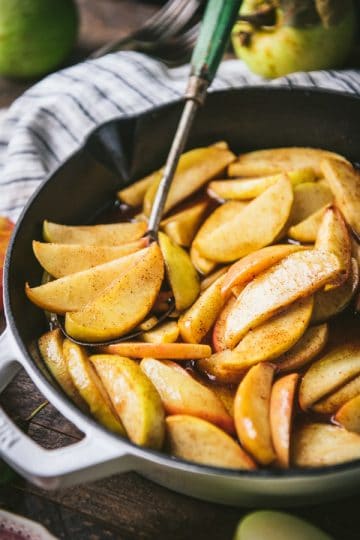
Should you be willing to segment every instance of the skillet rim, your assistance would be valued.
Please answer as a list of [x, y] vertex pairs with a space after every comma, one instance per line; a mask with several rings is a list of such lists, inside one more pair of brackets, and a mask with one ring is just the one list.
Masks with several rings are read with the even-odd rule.
[[[8, 248], [5, 260], [3, 281], [4, 285], [4, 312], [6, 320], [6, 329], [10, 331], [22, 354], [22, 359], [20, 363], [25, 369], [35, 385], [38, 377], [48, 393], [45, 397], [52, 396], [54, 392], [64, 407], [79, 416], [84, 423], [89, 423], [91, 427], [129, 448], [127, 455], [166, 466], [172, 469], [198, 473], [206, 476], [221, 475], [226, 478], [239, 479], [243, 478], [278, 480], [304, 480], [316, 477], [320, 480], [324, 477], [347, 473], [360, 468], [360, 458], [339, 464], [311, 468], [267, 469], [244, 470], [224, 468], [194, 463], [151, 449], [143, 448], [128, 440], [110, 432], [93, 418], [84, 413], [70, 401], [58, 385], [54, 385], [44, 375], [28, 353], [25, 345], [18, 332], [16, 322], [11, 307], [8, 282], [13, 249], [21, 224], [29, 209], [42, 190], [63, 167], [80, 152], [87, 148], [90, 138], [99, 130], [108, 124], [125, 120], [140, 119], [154, 113], [163, 111], [172, 106], [181, 104], [185, 98], [181, 97], [161, 105], [147, 109], [140, 113], [134, 113], [124, 116], [117, 116], [100, 124], [90, 131], [79, 147], [73, 152], [49, 174], [45, 178], [31, 196], [22, 210], [17, 220]], [[297, 86], [292, 87], [283, 85], [273, 86], [261, 84], [242, 87], [235, 87], [210, 91], [208, 98], [215, 94], [267, 93], [295, 93], [306, 98], [310, 94], [337, 96], [341, 99], [353, 100], [360, 102], [360, 96], [349, 92], [315, 87]], [[63, 412], [59, 411], [62, 415], [67, 416]]]

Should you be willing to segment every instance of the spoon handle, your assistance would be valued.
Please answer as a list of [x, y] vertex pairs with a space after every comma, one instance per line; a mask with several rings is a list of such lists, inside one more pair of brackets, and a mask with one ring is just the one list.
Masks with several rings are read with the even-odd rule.
[[157, 190], [149, 220], [148, 233], [151, 240], [157, 241], [159, 227], [166, 201], [179, 160], [185, 146], [197, 109], [205, 100], [207, 89], [214, 77], [226, 48], [231, 31], [236, 19], [241, 2], [241, 0], [209, 0], [206, 8], [199, 35], [191, 60], [191, 71], [185, 96], [186, 102], [168, 156], [161, 181]]

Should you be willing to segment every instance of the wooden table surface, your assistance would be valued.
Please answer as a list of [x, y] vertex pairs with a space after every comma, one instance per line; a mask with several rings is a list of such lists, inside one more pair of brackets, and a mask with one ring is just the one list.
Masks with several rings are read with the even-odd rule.
[[[237, 522], [248, 510], [222, 506], [199, 501], [171, 492], [144, 479], [134, 473], [126, 473], [93, 483], [54, 492], [45, 492], [16, 477], [8, 484], [0, 488], [0, 507], [33, 519], [43, 524], [58, 538], [73, 540], [132, 540], [136, 539], [153, 540], [181, 540], [192, 538], [199, 540], [231, 540]], [[45, 400], [22, 370], [6, 390], [1, 399], [2, 404], [14, 420], [18, 422], [35, 441], [47, 448], [54, 448], [76, 442], [81, 436], [78, 430], [61, 416], [51, 405], [47, 405], [31, 422], [25, 422], [28, 415]], [[135, 27], [156, 8], [150, 4], [135, 0], [79, 0], [83, 19], [79, 45], [73, 56], [74, 61], [86, 56], [88, 52], [116, 36], [121, 35]], [[360, 536], [360, 496], [318, 506], [316, 500], [310, 501], [314, 506], [292, 510], [293, 513], [308, 519], [319, 526], [339, 540], [358, 540]], [[11, 82], [0, 79], [0, 106], [8, 106], [30, 84]]]

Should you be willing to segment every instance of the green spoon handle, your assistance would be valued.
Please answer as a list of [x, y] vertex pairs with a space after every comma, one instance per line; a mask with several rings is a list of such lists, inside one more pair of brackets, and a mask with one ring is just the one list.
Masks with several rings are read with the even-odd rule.
[[200, 32], [192, 57], [191, 64], [192, 68], [191, 75], [206, 80], [209, 85], [214, 78], [226, 48], [232, 28], [238, 15], [239, 9], [241, 4], [241, 0], [209, 0], [206, 9], [201, 26]]

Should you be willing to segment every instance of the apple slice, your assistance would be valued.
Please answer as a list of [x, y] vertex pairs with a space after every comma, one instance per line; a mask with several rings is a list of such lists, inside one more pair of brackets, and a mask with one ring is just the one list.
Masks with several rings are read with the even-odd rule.
[[[116, 338], [125, 334], [141, 322], [149, 312], [154, 304], [162, 283], [164, 272], [164, 264], [160, 249], [157, 244], [153, 243], [145, 251], [136, 263], [130, 266], [125, 270], [103, 291], [92, 301], [87, 304], [82, 310], [66, 314], [65, 325], [68, 334], [76, 339], [93, 342]], [[133, 257], [141, 252], [128, 256]]]
[[210, 234], [206, 232], [205, 223], [199, 232], [194, 241], [202, 256], [218, 262], [231, 262], [271, 243], [283, 228], [289, 216], [293, 200], [293, 193], [290, 181], [286, 175], [282, 175], [281, 179], [255, 199], [249, 203], [233, 218], [226, 221]]
[[340, 285], [345, 282], [348, 277], [351, 269], [351, 242], [347, 227], [338, 209], [332, 205], [326, 209], [321, 223], [318, 232], [314, 248], [331, 252], [338, 258], [340, 265], [340, 273], [335, 282], [326, 286], [324, 290], [327, 290]]
[[154, 172], [140, 180], [139, 180], [127, 187], [117, 192], [117, 197], [119, 201], [129, 206], [136, 207], [142, 205], [146, 191], [148, 190], [153, 183], [158, 183], [161, 179], [162, 170]]
[[56, 313], [62, 314], [67, 312], [80, 310], [86, 305], [91, 302], [103, 292], [105, 288], [126, 271], [133, 267], [146, 256], [147, 248], [137, 252], [74, 274], [69, 275], [33, 288], [26, 284], [25, 289], [26, 294], [31, 301], [40, 308]]
[[133, 242], [117, 246], [97, 246], [77, 244], [67, 244], [45, 243], [33, 241], [33, 251], [37, 259], [43, 268], [53, 277], [59, 278], [88, 269], [139, 251], [147, 246], [148, 240], [144, 238]]
[[[255, 178], [244, 178], [233, 180], [218, 180], [209, 183], [207, 192], [210, 196], [224, 200], [247, 200], [252, 199], [262, 194], [265, 190], [273, 185], [279, 180], [281, 175], [271, 175]], [[303, 182], [315, 181], [315, 176], [313, 168], [305, 168], [287, 172], [288, 176], [293, 186]]]
[[236, 392], [236, 387], [229, 387], [229, 385], [219, 384], [214, 384], [209, 381], [205, 381], [204, 384], [213, 390], [213, 391], [219, 398], [222, 402], [230, 416], [233, 418], [234, 416], [234, 403]]
[[140, 367], [146, 375], [153, 383], [160, 395], [167, 414], [186, 414], [204, 419], [214, 424], [231, 433], [234, 433], [234, 423], [221, 401], [214, 392], [191, 377], [188, 372], [173, 362], [164, 362], [151, 358], [144, 358], [141, 362]]
[[320, 181], [318, 182], [305, 182], [294, 187], [294, 200], [289, 219], [289, 225], [295, 225], [304, 220], [323, 207], [333, 202], [333, 195], [328, 185], [325, 181]]
[[200, 288], [201, 292], [203, 292], [219, 278], [224, 275], [225, 275], [229, 268], [229, 266], [224, 266], [213, 272], [203, 279], [202, 280], [200, 284]]
[[[166, 201], [164, 213], [168, 212], [172, 208], [198, 190], [210, 180], [225, 170], [228, 165], [235, 159], [235, 155], [226, 148], [214, 145], [207, 147], [194, 149], [182, 154]], [[144, 214], [150, 215], [151, 210], [160, 179], [149, 186], [144, 198]]]
[[203, 223], [195, 237], [192, 245], [199, 250], [201, 255], [204, 256], [199, 246], [199, 241], [210, 239], [216, 231], [237, 217], [247, 205], [247, 203], [240, 201], [228, 201], [217, 207], [208, 217]]
[[213, 329], [212, 336], [213, 347], [216, 352], [222, 351], [226, 349], [225, 332], [226, 322], [228, 315], [231, 311], [234, 305], [236, 300], [236, 296], [231, 296], [227, 301], [225, 305], [221, 311], [217, 319]]
[[3, 270], [5, 257], [7, 248], [14, 226], [14, 225], [8, 218], [0, 216], [0, 312], [3, 308]]
[[72, 380], [79, 393], [88, 406], [92, 415], [103, 425], [110, 430], [123, 436], [127, 436], [124, 428], [113, 407], [109, 397], [103, 385], [93, 367], [85, 351], [85, 349], [67, 339], [63, 343], [63, 353]]
[[221, 286], [223, 277], [220, 277], [207, 289], [203, 292], [193, 305], [181, 316], [178, 322], [182, 339], [189, 343], [200, 343], [206, 335], [213, 325], [219, 313], [223, 306], [223, 300], [221, 294]]
[[230, 266], [223, 281], [222, 288], [222, 294], [226, 299], [229, 295], [232, 288], [238, 285], [242, 286], [253, 279], [259, 274], [272, 266], [288, 255], [297, 251], [304, 249], [304, 247], [295, 245], [285, 244], [278, 244], [265, 247], [249, 254]]
[[44, 334], [39, 338], [38, 343], [39, 350], [44, 361], [51, 374], [59, 385], [69, 398], [83, 410], [88, 410], [87, 404], [85, 402], [82, 398], [72, 380], [65, 357], [63, 353], [63, 346], [64, 338], [60, 329], [55, 329]]
[[161, 222], [161, 225], [166, 234], [176, 243], [181, 246], [189, 247], [194, 237], [203, 217], [208, 205], [208, 201], [201, 201], [169, 217]]
[[191, 260], [187, 252], [170, 239], [166, 234], [159, 232], [158, 236], [159, 244], [165, 263], [167, 277], [174, 295], [176, 310], [182, 311], [192, 305], [199, 295], [200, 289], [200, 282], [199, 277]]
[[210, 423], [199, 418], [187, 415], [175, 415], [167, 417], [166, 421], [167, 431], [167, 438], [170, 453], [176, 457], [189, 461], [201, 464], [225, 468], [252, 470], [257, 467], [253, 461], [232, 438], [223, 431]]
[[344, 404], [337, 412], [334, 417], [334, 419], [339, 425], [343, 427], [347, 430], [353, 432], [360, 433], [360, 395], [358, 395], [349, 401]]
[[328, 340], [329, 331], [328, 330], [328, 325], [326, 323], [308, 328], [304, 334], [294, 346], [282, 355], [277, 358], [277, 367], [280, 372], [292, 371], [303, 367], [318, 355], [324, 348]]
[[291, 434], [294, 403], [296, 390], [299, 378], [299, 374], [292, 373], [277, 380], [274, 384], [271, 392], [270, 409], [270, 421], [272, 440], [279, 465], [284, 468], [288, 468], [290, 463], [290, 440]]
[[93, 355], [90, 359], [106, 390], [116, 411], [122, 422], [131, 441], [141, 446], [156, 449], [162, 449], [165, 434], [164, 409], [159, 395], [153, 384], [145, 375], [136, 362], [124, 357], [113, 355]]
[[154, 329], [143, 333], [141, 337], [145, 342], [154, 343], [173, 343], [178, 340], [179, 334], [179, 329], [177, 321], [170, 321], [162, 324], [158, 326]]
[[124, 244], [135, 241], [141, 238], [147, 229], [146, 223], [142, 222], [122, 223], [106, 224], [86, 226], [69, 226], [53, 223], [45, 220], [43, 224], [43, 237], [46, 242], [66, 244], [78, 244], [97, 245], [114, 246]]
[[225, 333], [227, 347], [231, 348], [235, 347], [242, 337], [252, 328], [264, 322], [283, 308], [302, 297], [309, 296], [335, 278], [339, 270], [339, 264], [337, 259], [332, 253], [315, 250], [305, 250], [300, 252], [292, 253], [251, 281], [237, 299], [227, 318]]
[[299, 391], [299, 402], [302, 409], [306, 410], [326, 395], [336, 390], [341, 386], [360, 373], [360, 339], [355, 339], [345, 344], [337, 346], [331, 349], [325, 356], [313, 363], [305, 374], [302, 380]]
[[106, 353], [128, 356], [132, 358], [136, 358], [153, 357], [157, 359], [193, 360], [207, 357], [211, 355], [211, 349], [208, 345], [181, 343], [157, 343], [124, 342], [111, 345], [101, 348]]
[[354, 259], [351, 260], [351, 268], [349, 277], [343, 284], [335, 288], [328, 290], [319, 290], [314, 296], [314, 306], [311, 323], [316, 324], [320, 322], [325, 321], [343, 311], [349, 304], [357, 291], [359, 283], [359, 270], [357, 261]]
[[[283, 353], [290, 349], [301, 337], [304, 333], [310, 321], [313, 305], [313, 297], [309, 297], [299, 300], [287, 308], [279, 314], [274, 316], [260, 325], [248, 331], [247, 333], [235, 348], [237, 355], [232, 356], [227, 368], [236, 368], [237, 370], [246, 369], [260, 362], [269, 361], [277, 358]], [[236, 364], [231, 364], [232, 359]]]
[[270, 418], [270, 400], [274, 368], [271, 364], [265, 363], [260, 363], [251, 368], [240, 383], [236, 395], [234, 405], [234, 417], [236, 430], [241, 443], [246, 450], [262, 465], [269, 465], [276, 457], [271, 439]]
[[201, 255], [196, 247], [193, 243], [190, 249], [190, 256], [194, 266], [199, 272], [201, 274], [206, 276], [215, 269], [217, 265], [215, 262], [205, 258], [201, 256]]
[[305, 168], [309, 167], [314, 169], [314, 173], [319, 177], [321, 174], [320, 161], [328, 157], [336, 159], [344, 160], [343, 156], [320, 149], [301, 147], [285, 147], [283, 148], [277, 148], [262, 150], [258, 150], [242, 154], [238, 158], [235, 162], [229, 165], [228, 170], [229, 176], [259, 176], [291, 171], [297, 168]]
[[346, 221], [355, 231], [359, 236], [360, 232], [360, 176], [359, 171], [355, 170], [353, 166], [346, 160], [337, 160], [332, 158], [328, 158], [323, 161], [321, 165], [322, 171], [334, 195], [336, 203], [343, 215]]
[[360, 458], [360, 435], [349, 432], [343, 428], [328, 424], [314, 423], [301, 425], [295, 432], [293, 438], [294, 443], [293, 454], [293, 464], [299, 467], [320, 467], [338, 464]]
[[244, 370], [238, 370], [233, 367], [228, 369], [227, 363], [230, 362], [234, 365], [236, 361], [233, 357], [237, 355], [236, 351], [227, 349], [213, 354], [207, 358], [204, 358], [197, 361], [196, 366], [199, 370], [217, 383], [224, 384], [238, 384], [243, 379], [245, 372]]
[[331, 393], [313, 405], [312, 408], [315, 412], [322, 414], [330, 415], [334, 415], [343, 405], [357, 396], [360, 395], [360, 376], [358, 375], [347, 383], [339, 388], [339, 389]]
[[310, 215], [302, 221], [290, 227], [287, 234], [291, 238], [300, 242], [307, 243], [315, 243], [318, 231], [324, 215], [325, 210], [330, 206], [326, 205]]

